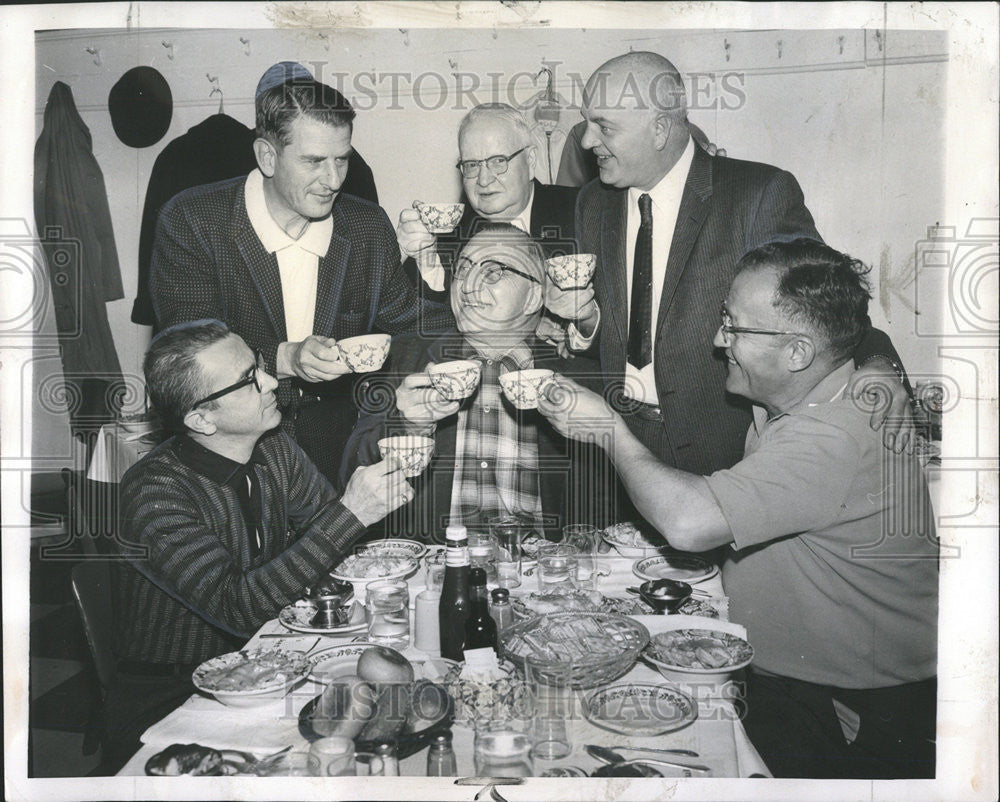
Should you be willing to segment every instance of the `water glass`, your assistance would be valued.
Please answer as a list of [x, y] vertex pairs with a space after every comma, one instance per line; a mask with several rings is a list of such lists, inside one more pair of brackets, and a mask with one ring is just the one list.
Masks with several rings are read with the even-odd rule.
[[531, 758], [531, 741], [526, 734], [513, 728], [510, 722], [491, 721], [478, 723], [476, 727], [474, 746], [474, 759], [477, 776], [520, 777], [533, 777], [533, 766]]
[[482, 568], [486, 573], [488, 584], [495, 584], [497, 580], [496, 550], [494, 541], [487, 527], [486, 531], [477, 531], [469, 529], [467, 533], [470, 570], [476, 567]]
[[264, 777], [289, 776], [320, 776], [320, 762], [318, 758], [307, 752], [289, 752], [257, 768], [256, 775]]
[[597, 590], [598, 578], [598, 563], [596, 557], [600, 538], [598, 529], [592, 525], [582, 524], [572, 524], [564, 527], [562, 531], [564, 544], [574, 547], [577, 553], [578, 570], [577, 577], [579, 587]]
[[528, 689], [531, 717], [532, 756], [537, 759], [554, 760], [567, 756], [572, 750], [572, 740], [570, 732], [570, 724], [574, 716], [574, 698], [572, 684], [572, 662], [547, 660], [534, 655], [527, 655], [525, 659], [525, 675]]
[[425, 559], [425, 584], [427, 589], [439, 592], [442, 590], [445, 570], [445, 551], [429, 553]]
[[538, 550], [538, 565], [537, 569], [539, 585], [539, 591], [543, 594], [575, 589], [578, 569], [577, 551], [575, 547], [565, 544], [550, 544], [542, 544]]
[[330, 736], [318, 739], [311, 744], [309, 751], [319, 762], [319, 776], [355, 776], [354, 743], [352, 739], [341, 736]]
[[532, 530], [531, 524], [513, 516], [503, 516], [489, 520], [490, 535], [496, 544], [498, 585], [509, 589], [521, 586], [521, 579], [522, 541]]
[[408, 603], [409, 599], [407, 583], [401, 580], [378, 580], [368, 584], [366, 607], [368, 626], [368, 638], [371, 642], [401, 650], [406, 648], [410, 641], [410, 628]]

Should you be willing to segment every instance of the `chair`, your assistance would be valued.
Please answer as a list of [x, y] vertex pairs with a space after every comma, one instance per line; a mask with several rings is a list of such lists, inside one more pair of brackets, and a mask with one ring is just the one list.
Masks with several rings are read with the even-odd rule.
[[[112, 610], [109, 566], [106, 561], [89, 559], [74, 566], [71, 573], [71, 582], [74, 599], [78, 610], [101, 690], [102, 703], [115, 673], [116, 661], [113, 651]], [[96, 726], [99, 707], [94, 712], [84, 740], [83, 751], [85, 755], [93, 754], [99, 742], [100, 729]]]

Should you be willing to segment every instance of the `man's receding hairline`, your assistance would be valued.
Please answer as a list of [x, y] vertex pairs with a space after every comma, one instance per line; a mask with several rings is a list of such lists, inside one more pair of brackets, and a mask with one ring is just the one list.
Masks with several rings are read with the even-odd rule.
[[[687, 101], [683, 78], [674, 64], [660, 54], [649, 51], [639, 51], [619, 55], [607, 61], [594, 71], [584, 88], [584, 100], [589, 104], [595, 83], [603, 83], [605, 90], [623, 88], [628, 82], [628, 78], [632, 75], [632, 83], [637, 86], [642, 94], [639, 100], [651, 105], [659, 112], [687, 111]], [[650, 97], [654, 90], [659, 94], [657, 98]], [[674, 90], [672, 94], [664, 89], [668, 86]], [[630, 95], [631, 103], [636, 103], [635, 97]], [[676, 101], [677, 96], [682, 100], [679, 105]]]

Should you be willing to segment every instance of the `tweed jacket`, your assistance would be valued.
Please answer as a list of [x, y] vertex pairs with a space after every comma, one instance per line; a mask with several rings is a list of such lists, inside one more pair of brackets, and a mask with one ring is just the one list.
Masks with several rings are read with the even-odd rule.
[[[278, 345], [287, 340], [278, 263], [274, 254], [266, 252], [249, 221], [244, 196], [244, 176], [187, 190], [166, 203], [161, 213], [153, 253], [150, 281], [154, 307], [159, 326], [210, 317], [221, 319], [252, 348], [262, 350], [270, 372], [274, 372]], [[395, 234], [384, 211], [377, 205], [348, 194], [339, 193], [333, 207], [333, 232], [327, 255], [320, 259], [313, 334], [340, 339], [372, 332], [399, 333], [417, 331], [442, 332], [455, 324], [449, 308], [437, 302], [420, 303], [418, 294], [402, 272]], [[342, 377], [339, 390], [290, 378], [279, 381], [277, 396], [285, 430], [291, 432], [302, 393], [350, 396], [341, 386], [355, 377]]]
[[343, 558], [363, 527], [295, 443], [278, 430], [260, 438], [249, 467], [260, 485], [262, 549], [255, 558], [251, 554], [247, 529], [235, 489], [191, 468], [181, 456], [179, 437], [169, 439], [127, 471], [121, 485], [120, 537], [127, 559], [111, 562], [115, 605], [115, 651], [120, 657], [162, 663], [192, 664], [241, 646], [252, 633], [297, 598]]
[[[562, 527], [570, 523], [611, 524], [613, 469], [601, 450], [594, 445], [568, 441], [556, 432], [535, 409], [520, 412], [521, 420], [535, 424], [537, 433], [539, 489], [546, 532], [555, 539]], [[460, 358], [463, 351], [463, 339], [455, 330], [432, 341], [412, 336], [394, 339], [391, 355], [391, 368], [385, 375], [389, 383], [381, 389], [379, 396], [384, 403], [362, 414], [345, 451], [341, 474], [346, 477], [359, 465], [371, 464], [381, 459], [377, 446], [378, 438], [409, 432], [405, 422], [394, 406], [395, 389], [405, 376], [426, 368], [428, 364]], [[439, 420], [434, 434], [435, 448], [431, 463], [422, 475], [410, 480], [415, 492], [414, 500], [370, 528], [368, 534], [415, 537], [432, 542], [443, 542], [444, 530], [451, 507], [451, 495], [455, 468], [458, 414]], [[595, 361], [579, 357], [568, 359], [560, 357], [552, 346], [533, 338], [529, 343], [536, 368], [548, 368], [593, 388], [600, 385], [599, 367]]]
[[[534, 189], [529, 228], [529, 233], [540, 245], [545, 258], [563, 254], [578, 252], [575, 225], [575, 205], [579, 188], [543, 184], [532, 178]], [[421, 287], [427, 299], [446, 300], [454, 262], [462, 248], [486, 220], [475, 213], [470, 203], [466, 202], [463, 216], [455, 230], [447, 234], [439, 235], [435, 246], [445, 271], [445, 281], [444, 292], [433, 292], [420, 282], [419, 271], [414, 258], [409, 256], [404, 262], [404, 269], [413, 283]]]
[[[712, 342], [719, 325], [719, 310], [735, 275], [735, 265], [744, 253], [769, 241], [805, 237], [820, 238], [795, 178], [789, 173], [764, 164], [710, 156], [697, 147], [684, 189], [667, 264], [653, 267], [666, 272], [654, 333], [654, 370], [658, 396], [669, 441], [667, 452], [657, 455], [672, 466], [701, 475], [732, 466], [742, 457], [744, 440], [751, 418], [748, 403], [725, 393], [726, 362], [713, 352]], [[625, 242], [627, 190], [605, 186], [595, 179], [580, 190], [576, 212], [576, 225], [581, 251], [599, 254], [593, 287], [603, 315], [598, 337], [599, 358], [607, 387], [624, 381], [628, 328], [626, 254], [634, 245]]]

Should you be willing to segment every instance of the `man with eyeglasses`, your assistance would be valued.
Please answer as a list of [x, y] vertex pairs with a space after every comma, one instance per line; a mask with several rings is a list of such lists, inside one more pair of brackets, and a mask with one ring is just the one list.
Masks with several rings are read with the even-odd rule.
[[[537, 154], [530, 131], [522, 113], [504, 102], [478, 105], [467, 113], [460, 124], [458, 139], [460, 156], [457, 165], [462, 177], [466, 209], [454, 232], [436, 236], [427, 229], [414, 209], [403, 209], [397, 228], [397, 237], [407, 273], [417, 285], [423, 281], [425, 294], [434, 300], [445, 297], [458, 251], [486, 221], [507, 222], [527, 233], [539, 243], [545, 258], [577, 252], [574, 210], [578, 188], [543, 184], [533, 177]], [[599, 313], [593, 299], [593, 287], [564, 291], [551, 284], [546, 288], [545, 305], [548, 312], [542, 319], [542, 334], [561, 344], [568, 337], [573, 350], [581, 350], [589, 345], [599, 321]]]
[[143, 363], [149, 394], [163, 421], [177, 433], [128, 470], [121, 484], [120, 538], [124, 558], [111, 564], [114, 594], [114, 649], [119, 665], [105, 704], [105, 757], [113, 762], [127, 759], [138, 747], [138, 734], [192, 693], [191, 672], [201, 661], [240, 648], [260, 626], [328, 576], [365, 528], [412, 498], [412, 489], [397, 468], [384, 462], [356, 470], [340, 496], [288, 436], [278, 430], [281, 420], [276, 397], [277, 380], [266, 370], [263, 357], [218, 320], [179, 324], [160, 333], [151, 345]]
[[[594, 287], [603, 318], [597, 340], [605, 382], [628, 402], [622, 406], [633, 429], [661, 458], [682, 469], [705, 474], [734, 464], [741, 454], [742, 438], [750, 419], [749, 409], [724, 392], [724, 366], [700, 359], [712, 339], [712, 316], [741, 255], [762, 243], [804, 237], [820, 238], [797, 181], [790, 173], [770, 166], [712, 155], [695, 145], [689, 129], [684, 81], [675, 66], [657, 53], [634, 52], [611, 59], [596, 70], [586, 84], [581, 112], [587, 125], [581, 143], [596, 154], [600, 177], [580, 190], [576, 224], [581, 251], [598, 254]], [[891, 402], [876, 410], [873, 427], [889, 419], [884, 431], [887, 445], [900, 450], [908, 441], [908, 395], [896, 352], [884, 333], [869, 328], [855, 355], [858, 364], [871, 361], [868, 377]], [[855, 386], [865, 386], [860, 373]]]
[[[449, 295], [458, 330], [431, 341], [397, 337], [391, 352], [391, 376], [395, 386], [393, 408], [362, 417], [346, 451], [345, 471], [378, 459], [377, 441], [384, 436], [410, 434], [434, 437], [435, 449], [431, 465], [415, 483], [415, 499], [385, 519], [387, 532], [405, 532], [440, 543], [449, 522], [482, 527], [495, 515], [517, 514], [533, 522], [537, 529], [553, 534], [569, 523], [600, 523], [607, 518], [603, 480], [610, 479], [610, 467], [596, 448], [566, 441], [532, 409], [518, 410], [503, 396], [499, 378], [512, 371], [543, 368], [599, 381], [596, 363], [580, 357], [565, 359], [535, 335], [546, 284], [541, 248], [526, 233], [507, 223], [486, 223], [457, 256]], [[433, 386], [428, 367], [453, 360], [474, 360], [480, 364], [480, 383], [469, 398], [451, 401]]]
[[855, 371], [851, 356], [867, 327], [870, 290], [863, 264], [810, 238], [765, 245], [743, 256], [723, 306], [722, 320], [712, 314], [715, 347], [726, 358], [726, 391], [752, 401], [754, 418], [745, 436], [745, 455], [734, 466], [705, 476], [679, 470], [657, 456], [601, 397], [562, 377], [538, 408], [566, 437], [585, 437], [598, 420], [614, 429], [606, 449], [638, 510], [675, 548], [697, 552], [727, 545], [722, 577], [731, 619], [745, 626], [754, 649], [744, 723], [750, 738], [776, 777], [889, 778], [934, 777], [935, 747], [938, 546], [925, 476], [915, 455], [884, 449], [865, 412], [843, 394]]

